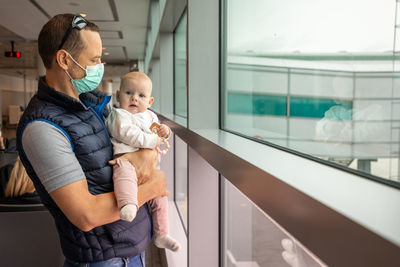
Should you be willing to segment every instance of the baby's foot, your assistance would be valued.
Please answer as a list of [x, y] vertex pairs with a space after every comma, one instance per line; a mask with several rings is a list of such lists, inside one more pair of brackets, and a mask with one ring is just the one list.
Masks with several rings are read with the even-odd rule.
[[177, 251], [180, 249], [180, 243], [168, 235], [164, 235], [162, 236], [156, 236], [154, 240], [155, 245], [159, 248], [166, 248], [176, 252]]
[[120, 216], [121, 220], [130, 221], [132, 221], [136, 216], [137, 211], [137, 207], [136, 205], [128, 204], [121, 208], [120, 212]]
[[303, 262], [302, 256], [296, 252], [295, 247], [295, 245], [292, 240], [286, 238], [281, 241], [282, 246], [284, 249], [283, 253], [282, 251], [282, 256], [285, 261], [292, 267], [303, 267], [307, 265]]

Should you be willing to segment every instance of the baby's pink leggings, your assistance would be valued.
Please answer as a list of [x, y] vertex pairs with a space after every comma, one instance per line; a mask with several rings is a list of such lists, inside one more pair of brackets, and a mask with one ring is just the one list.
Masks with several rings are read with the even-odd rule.
[[[138, 206], [137, 193], [138, 191], [137, 178], [135, 169], [128, 161], [117, 158], [113, 170], [114, 191], [115, 193], [119, 209], [128, 204], [132, 204]], [[149, 201], [149, 206], [152, 213], [152, 217], [154, 233], [157, 237], [158, 236], [168, 235], [168, 200], [166, 196], [162, 197], [158, 197]]]

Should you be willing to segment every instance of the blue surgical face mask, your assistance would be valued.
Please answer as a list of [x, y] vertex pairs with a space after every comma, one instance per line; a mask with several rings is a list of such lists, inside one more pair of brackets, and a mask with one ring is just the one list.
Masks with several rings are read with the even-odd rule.
[[68, 54], [70, 57], [74, 62], [76, 64], [86, 72], [86, 76], [83, 78], [78, 80], [74, 80], [66, 70], [66, 72], [69, 77], [74, 88], [78, 94], [89, 92], [94, 90], [97, 88], [101, 81], [104, 73], [104, 66], [102, 63], [92, 66], [87, 66], [86, 69], [81, 66], [68, 52]]

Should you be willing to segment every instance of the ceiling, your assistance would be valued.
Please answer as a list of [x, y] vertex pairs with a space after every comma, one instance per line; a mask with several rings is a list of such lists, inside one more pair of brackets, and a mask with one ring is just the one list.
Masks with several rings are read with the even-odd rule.
[[[144, 59], [148, 22], [149, 9], [151, 0], [0, 0], [0, 69], [21, 68], [30, 69], [35, 69], [37, 65], [38, 54], [37, 49], [37, 37], [43, 25], [52, 17], [57, 14], [64, 13], [81, 13], [88, 14], [86, 18], [99, 26], [103, 44], [104, 52], [108, 52], [110, 55], [103, 55], [102, 59], [108, 64], [117, 65], [124, 65], [135, 64], [137, 60]], [[4, 51], [11, 50], [11, 41], [15, 41], [14, 46], [14, 50], [22, 52], [22, 58], [18, 59], [14, 58], [4, 58]]]

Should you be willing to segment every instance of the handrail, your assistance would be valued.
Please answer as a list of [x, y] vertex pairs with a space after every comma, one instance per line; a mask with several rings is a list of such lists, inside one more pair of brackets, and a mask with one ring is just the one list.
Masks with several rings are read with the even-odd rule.
[[48, 209], [42, 204], [10, 204], [0, 203], [0, 213], [3, 212], [23, 212], [42, 211], [47, 211]]
[[400, 255], [400, 247], [385, 239], [325, 205], [252, 164], [215, 144], [191, 130], [180, 125], [158, 113], [161, 121], [169, 126], [173, 132], [193, 149], [216, 170], [236, 187], [261, 209], [291, 234], [318, 257], [330, 266], [398, 266], [398, 255]]

